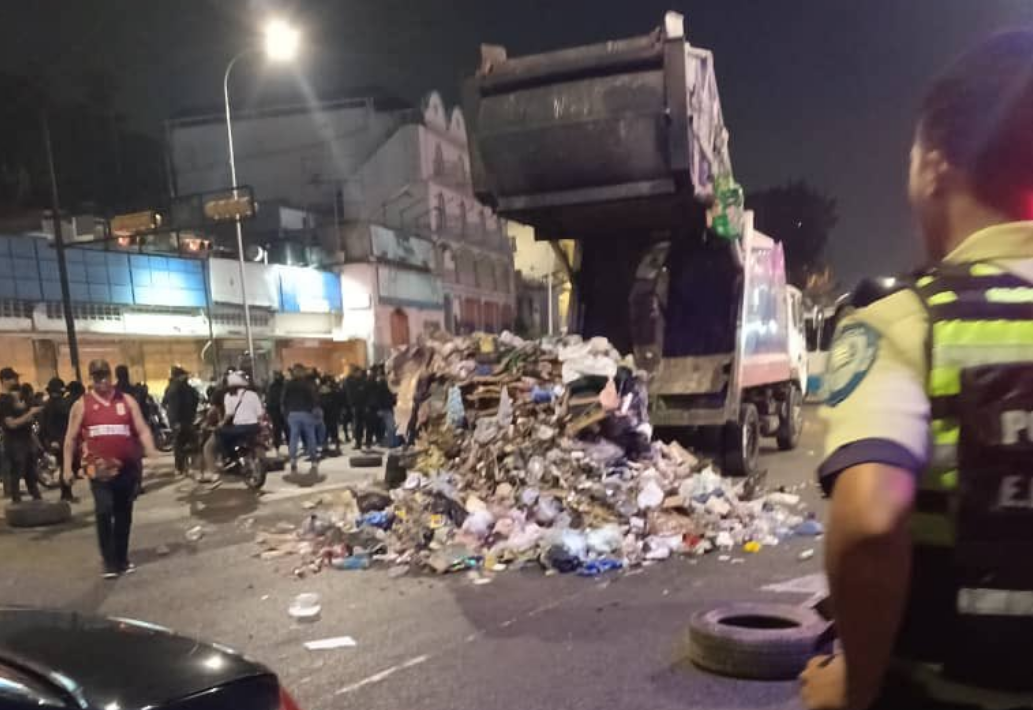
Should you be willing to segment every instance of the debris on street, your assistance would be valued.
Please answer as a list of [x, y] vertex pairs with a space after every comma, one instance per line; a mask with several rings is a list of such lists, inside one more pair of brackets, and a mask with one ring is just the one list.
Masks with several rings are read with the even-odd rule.
[[415, 440], [402, 456], [404, 475], [394, 474], [391, 491], [379, 486], [324, 494], [317, 503], [304, 504], [305, 516], [298, 527], [285, 522], [256, 536], [260, 559], [292, 558], [292, 574], [302, 578], [326, 568], [358, 570], [387, 565], [393, 578], [417, 569], [440, 574], [474, 570], [487, 574], [534, 563], [549, 572], [596, 576], [678, 556], [698, 556], [714, 550], [758, 552], [793, 535], [815, 535], [815, 521], [790, 511], [800, 506], [799, 496], [782, 491], [745, 501], [743, 480], [722, 477], [712, 464], [678, 443], [652, 442], [644, 375], [636, 371], [632, 357], [621, 357], [605, 339], [576, 337], [526, 341], [507, 332], [499, 336], [482, 335], [428, 340], [397, 355], [388, 366], [399, 399], [395, 413], [400, 435], [416, 432]]
[[321, 611], [320, 596], [315, 593], [302, 593], [295, 597], [288, 608], [288, 613], [293, 619], [303, 622], [309, 622], [316, 621], [320, 617]]
[[303, 645], [308, 651], [332, 650], [340, 648], [348, 648], [357, 646], [355, 639], [350, 636], [338, 636], [305, 642]]

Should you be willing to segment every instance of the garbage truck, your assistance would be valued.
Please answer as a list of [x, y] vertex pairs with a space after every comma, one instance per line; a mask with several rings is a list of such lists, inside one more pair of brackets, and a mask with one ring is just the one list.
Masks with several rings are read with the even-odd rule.
[[470, 150], [471, 178], [477, 198], [506, 218], [532, 226], [539, 240], [576, 239], [579, 257], [574, 269], [576, 331], [586, 336], [603, 335], [649, 373], [651, 418], [658, 435], [684, 440], [712, 451], [729, 474], [757, 474], [761, 437], [775, 437], [780, 449], [793, 449], [800, 439], [806, 372], [799, 294], [787, 288], [783, 246], [755, 228], [734, 179], [711, 53], [687, 42], [682, 15], [670, 11], [660, 27], [647, 35], [513, 58], [501, 46], [482, 45], [481, 67], [462, 87]]

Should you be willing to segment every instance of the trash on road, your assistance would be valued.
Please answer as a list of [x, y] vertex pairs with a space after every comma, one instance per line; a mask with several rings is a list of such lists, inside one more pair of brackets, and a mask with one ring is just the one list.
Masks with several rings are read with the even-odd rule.
[[339, 636], [310, 641], [303, 643], [304, 647], [309, 651], [332, 650], [342, 648], [349, 648], [358, 646], [356, 640], [350, 636]]
[[194, 526], [185, 531], [185, 538], [190, 542], [198, 542], [204, 537], [205, 533], [203, 526], [197, 525], [199, 526]]
[[314, 593], [302, 593], [295, 597], [288, 608], [288, 612], [291, 617], [298, 621], [309, 622], [317, 620], [321, 613], [320, 595]]
[[536, 565], [551, 573], [579, 573], [588, 577], [680, 556], [697, 556], [716, 550], [726, 554], [737, 548], [754, 553], [794, 535], [811, 534], [818, 522], [795, 513], [800, 497], [783, 490], [747, 500], [743, 480], [723, 477], [712, 462], [677, 443], [652, 442], [644, 374], [636, 370], [633, 357], [621, 357], [605, 339], [570, 336], [530, 341], [506, 333], [463, 337], [433, 336], [399, 353], [388, 364], [388, 376], [399, 398], [394, 417], [403, 433], [414, 425], [418, 434], [415, 445], [398, 455], [401, 472], [391, 490], [374, 485], [325, 495], [318, 507], [307, 507], [300, 527], [284, 522], [255, 536], [260, 558], [301, 557], [292, 571], [299, 578], [331, 567], [348, 571], [374, 566], [442, 574], [473, 570], [498, 571]]
[[805, 561], [810, 559], [814, 557], [815, 553], [814, 549], [807, 549], [799, 552], [798, 559], [801, 561]]

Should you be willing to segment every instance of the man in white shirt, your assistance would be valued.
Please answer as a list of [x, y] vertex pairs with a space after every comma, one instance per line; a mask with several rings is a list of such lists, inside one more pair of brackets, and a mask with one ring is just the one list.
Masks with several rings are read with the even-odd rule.
[[[240, 371], [228, 374], [226, 382], [228, 390], [224, 399], [223, 420], [215, 432], [215, 438], [224, 457], [230, 455], [238, 442], [247, 440], [259, 434], [261, 418], [266, 414], [260, 397], [255, 391], [247, 389], [248, 383], [245, 375]], [[205, 446], [206, 469], [215, 471], [215, 446]]]

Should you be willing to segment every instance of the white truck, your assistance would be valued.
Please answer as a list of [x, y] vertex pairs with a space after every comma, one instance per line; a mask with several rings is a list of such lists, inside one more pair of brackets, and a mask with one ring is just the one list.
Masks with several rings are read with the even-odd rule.
[[806, 365], [799, 292], [786, 287], [784, 254], [780, 243], [754, 229], [750, 212], [742, 213], [741, 228], [719, 237], [712, 221], [719, 176], [731, 177], [731, 165], [711, 53], [688, 44], [680, 14], [667, 13], [663, 26], [647, 35], [511, 59], [503, 47], [483, 46], [481, 68], [463, 87], [471, 157], [471, 177], [478, 197], [505, 217], [533, 226], [539, 240], [576, 239], [580, 263], [573, 264], [576, 301], [574, 329], [587, 336], [604, 335], [650, 372], [651, 417], [660, 435], [691, 439], [719, 453], [727, 473], [757, 474], [761, 436], [774, 436], [783, 450], [795, 447], [800, 437]]

